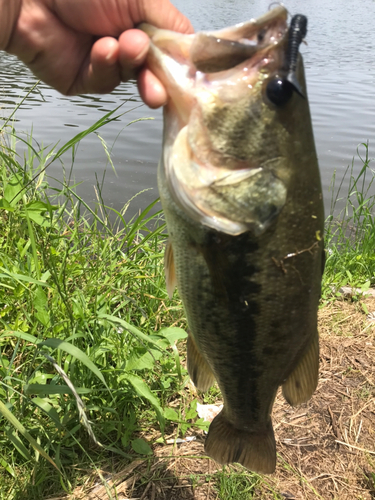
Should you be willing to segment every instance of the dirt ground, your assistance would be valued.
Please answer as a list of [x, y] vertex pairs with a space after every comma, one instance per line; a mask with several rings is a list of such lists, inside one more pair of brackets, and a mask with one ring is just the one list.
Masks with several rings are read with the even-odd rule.
[[[313, 499], [362, 500], [375, 499], [375, 318], [375, 297], [369, 297], [358, 301], [346, 300], [337, 301], [321, 309], [319, 316], [320, 342], [320, 375], [318, 388], [309, 403], [292, 409], [279, 394], [274, 405], [273, 418], [278, 454], [276, 473], [270, 476], [254, 476], [255, 488], [249, 496], [236, 498], [307, 500]], [[222, 468], [204, 456], [204, 434], [195, 433], [198, 438], [194, 441], [177, 445], [156, 445], [154, 451], [155, 455], [152, 460], [134, 462], [107, 481], [108, 487], [115, 484], [118, 500], [226, 500], [218, 495], [212, 475]], [[102, 500], [110, 498], [102, 482], [90, 488], [78, 489], [72, 499]], [[225, 474], [243, 472], [243, 467], [232, 466], [226, 469]]]

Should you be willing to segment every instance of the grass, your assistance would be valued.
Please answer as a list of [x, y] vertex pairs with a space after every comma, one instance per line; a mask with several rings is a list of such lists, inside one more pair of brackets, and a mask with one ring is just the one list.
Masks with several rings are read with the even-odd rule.
[[240, 471], [232, 470], [228, 471], [224, 469], [217, 473], [215, 479], [216, 486], [215, 487], [219, 498], [226, 499], [247, 500], [252, 498], [256, 498], [257, 487], [263, 482], [262, 477], [256, 474], [250, 474], [244, 470]]
[[[150, 217], [149, 213], [157, 202], [153, 203], [129, 223], [125, 217], [128, 203], [121, 212], [105, 207], [98, 188], [98, 208], [92, 211], [65, 181], [60, 188], [50, 188], [45, 168], [70, 150], [73, 156], [79, 141], [117, 117], [110, 113], [60, 148], [35, 150], [31, 136], [27, 141], [27, 156], [23, 159], [16, 154], [16, 141], [20, 140], [10, 123], [3, 125], [0, 155], [0, 330], [0, 460], [2, 471], [0, 478], [0, 497], [9, 500], [15, 498], [39, 499], [56, 490], [71, 491], [79, 480], [73, 463], [91, 467], [110, 457], [125, 460], [150, 454], [151, 448], [141, 433], [152, 428], [161, 436], [168, 420], [163, 413], [171, 398], [177, 397], [187, 378], [175, 344], [186, 337], [180, 301], [168, 301], [164, 285], [163, 266], [164, 224], [159, 213]], [[190, 418], [197, 415], [192, 409]]]
[[[357, 158], [360, 162], [360, 168], [355, 168], [355, 160], [347, 167], [341, 180], [337, 184], [336, 173], [333, 177], [331, 185], [331, 200], [330, 213], [326, 222], [326, 229], [325, 240], [327, 252], [325, 273], [323, 283], [323, 298], [328, 298], [332, 296], [332, 291], [337, 291], [342, 286], [346, 285], [366, 291], [369, 287], [375, 285], [375, 219], [374, 215], [375, 199], [375, 177], [370, 158], [368, 144], [362, 142], [357, 151]], [[343, 190], [346, 183], [348, 190]]]
[[[52, 189], [47, 174], [48, 166], [68, 152], [73, 158], [79, 142], [119, 116], [116, 109], [63, 145], [36, 150], [32, 138], [19, 138], [9, 120], [1, 128], [0, 165], [0, 386], [0, 500], [41, 499], [74, 492], [85, 484], [94, 470], [96, 477], [103, 478], [103, 470], [115, 473], [139, 457], [151, 468], [152, 448], [171, 432], [175, 438], [206, 427], [196, 413], [197, 395], [188, 387], [188, 376], [183, 363], [184, 349], [177, 348], [186, 337], [186, 324], [181, 303], [177, 298], [169, 301], [164, 283], [163, 252], [166, 236], [162, 214], [149, 215], [158, 203], [153, 203], [129, 222], [126, 217], [127, 203], [120, 212], [105, 206], [101, 196], [101, 185], [97, 185], [97, 207], [93, 210], [75, 192], [69, 177]], [[371, 194], [373, 179], [367, 145], [363, 145], [365, 153], [359, 175], [354, 174], [354, 165], [345, 172], [350, 178], [348, 193], [342, 194], [343, 181], [335, 188], [335, 178], [332, 185], [333, 200], [326, 233], [327, 260], [323, 288], [323, 301], [335, 300], [337, 289], [344, 284], [365, 289], [375, 281], [373, 198]], [[264, 498], [284, 498], [264, 479], [235, 466], [211, 473], [192, 472], [189, 477], [192, 484], [205, 482], [210, 491], [223, 500], [238, 500], [257, 497], [261, 485], [268, 493]], [[220, 395], [215, 386], [202, 400], [206, 403], [215, 403]], [[26, 143], [27, 151], [23, 158], [17, 154], [17, 141]], [[337, 218], [337, 209], [341, 199], [345, 205]]]

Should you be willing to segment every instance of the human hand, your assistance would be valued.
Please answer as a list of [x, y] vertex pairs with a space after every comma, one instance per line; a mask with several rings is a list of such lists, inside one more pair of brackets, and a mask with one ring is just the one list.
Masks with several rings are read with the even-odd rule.
[[144, 65], [149, 45], [149, 39], [145, 33], [133, 28], [141, 22], [147, 22], [158, 27], [191, 34], [193, 29], [189, 21], [167, 0], [0, 0], [0, 49], [15, 55], [30, 67], [36, 76], [65, 95], [71, 95], [83, 93], [106, 93], [111, 91], [122, 81], [126, 81], [137, 76], [140, 94], [146, 104], [154, 108], [163, 105], [167, 99], [166, 91], [158, 79]]

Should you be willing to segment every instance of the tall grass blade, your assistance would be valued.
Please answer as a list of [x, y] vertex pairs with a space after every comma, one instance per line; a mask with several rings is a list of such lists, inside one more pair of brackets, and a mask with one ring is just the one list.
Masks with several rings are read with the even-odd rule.
[[147, 384], [139, 377], [135, 375], [127, 373], [123, 378], [132, 384], [138, 395], [144, 398], [152, 404], [155, 409], [157, 413], [159, 422], [162, 432], [164, 431], [165, 421], [160, 403], [160, 402], [153, 392], [152, 393]]
[[46, 346], [50, 347], [54, 349], [59, 349], [64, 351], [73, 356], [80, 361], [96, 375], [110, 392], [110, 390], [101, 372], [84, 352], [75, 346], [67, 342], [60, 339], [54, 338], [50, 338], [37, 344], [39, 347]]
[[75, 389], [73, 384], [67, 375], [61, 367], [57, 363], [52, 357], [44, 353], [43, 353], [46, 359], [51, 362], [56, 370], [60, 375], [66, 383], [71, 390], [74, 397], [76, 399], [77, 407], [81, 423], [86, 429], [90, 437], [94, 443], [98, 446], [103, 446], [98, 441], [93, 431], [89, 421], [85, 412], [85, 406], [82, 400]]
[[156, 348], [161, 351], [165, 351], [158, 342], [154, 340], [142, 332], [137, 328], [120, 318], [110, 315], [102, 313], [98, 315], [98, 319], [104, 319], [110, 322], [115, 325], [119, 325], [133, 335], [146, 343], [152, 344]]
[[0, 412], [11, 424], [15, 429], [27, 439], [32, 447], [38, 452], [58, 470], [59, 470], [58, 466], [55, 463], [37, 442], [29, 433], [25, 428], [19, 421], [8, 409], [4, 403], [0, 400]]

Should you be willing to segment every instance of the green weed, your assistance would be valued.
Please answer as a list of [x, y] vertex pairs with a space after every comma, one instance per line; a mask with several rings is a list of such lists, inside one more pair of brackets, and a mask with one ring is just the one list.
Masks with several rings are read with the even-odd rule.
[[[354, 158], [351, 166], [348, 166], [337, 188], [335, 174], [331, 184], [331, 201], [330, 214], [326, 222], [326, 233], [325, 237], [326, 253], [326, 259], [325, 272], [323, 280], [323, 300], [333, 296], [341, 286], [346, 285], [357, 288], [364, 292], [375, 283], [375, 222], [374, 211], [375, 203], [374, 186], [375, 174], [370, 161], [368, 145], [364, 143], [360, 146], [364, 149], [362, 154], [359, 146], [357, 153], [362, 165], [358, 174], [355, 173], [354, 164]], [[343, 185], [348, 179], [348, 191], [343, 193]]]
[[262, 483], [262, 478], [256, 474], [250, 474], [247, 472], [241, 472], [229, 471], [223, 468], [223, 470], [215, 475], [215, 485], [219, 498], [223, 500], [246, 500], [253, 498], [258, 486]]
[[[164, 224], [161, 213], [150, 215], [158, 201], [150, 205], [131, 221], [126, 221], [127, 204], [121, 212], [104, 206], [98, 185], [98, 208], [92, 209], [76, 194], [68, 182], [62, 182], [60, 188], [50, 188], [46, 168], [54, 161], [61, 161], [62, 154], [74, 150], [83, 138], [118, 117], [114, 111], [61, 147], [34, 149], [32, 137], [27, 138], [27, 154], [23, 160], [16, 152], [16, 142], [20, 140], [10, 123], [3, 126], [0, 153], [0, 360], [0, 497], [8, 500], [20, 498], [39, 499], [62, 489], [68, 492], [80, 482], [76, 463], [92, 469], [105, 458], [130, 459], [135, 455], [148, 456], [154, 436], [162, 436], [166, 423], [164, 407], [182, 391], [187, 375], [175, 345], [186, 337], [180, 301], [169, 301], [165, 288], [163, 268]], [[180, 412], [181, 425], [191, 426], [197, 413], [192, 410], [187, 418]], [[175, 326], [161, 329], [165, 324]]]

